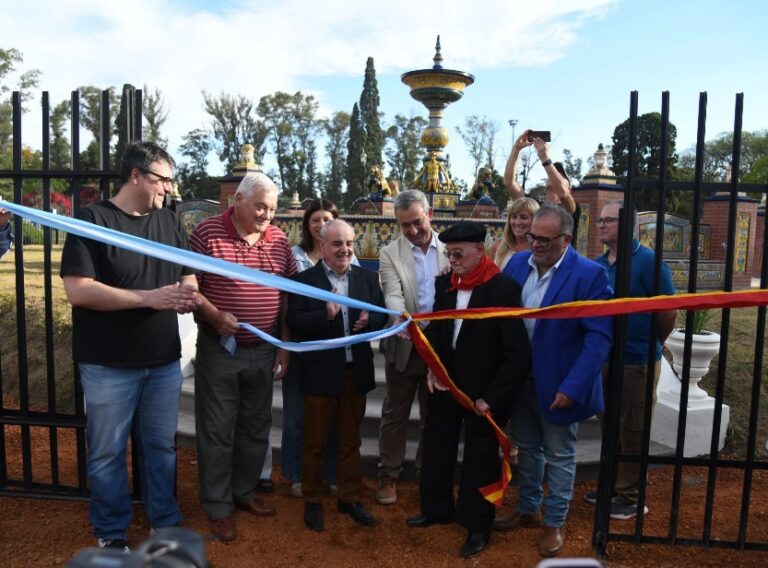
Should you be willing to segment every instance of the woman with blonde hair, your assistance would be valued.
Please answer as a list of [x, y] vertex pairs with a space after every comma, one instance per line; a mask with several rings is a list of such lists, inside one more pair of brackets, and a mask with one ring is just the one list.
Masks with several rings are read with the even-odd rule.
[[502, 271], [512, 255], [517, 252], [528, 250], [530, 246], [525, 236], [530, 230], [534, 214], [539, 208], [539, 203], [531, 197], [521, 197], [514, 200], [508, 209], [508, 214], [502, 237], [493, 244], [492, 251], [494, 262]]

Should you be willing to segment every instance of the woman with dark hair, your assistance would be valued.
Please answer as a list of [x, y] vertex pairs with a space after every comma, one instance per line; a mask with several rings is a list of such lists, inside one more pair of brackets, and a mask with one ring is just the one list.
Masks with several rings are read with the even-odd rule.
[[[299, 382], [298, 358], [293, 358], [287, 375], [282, 384], [283, 406], [283, 424], [281, 448], [281, 465], [282, 475], [292, 482], [291, 494], [296, 497], [301, 497], [301, 482], [303, 431], [303, 400]], [[338, 209], [332, 201], [323, 198], [312, 200], [304, 209], [300, 244], [291, 247], [299, 273], [314, 266], [321, 259], [320, 242], [320, 230], [327, 223], [339, 216]], [[325, 458], [326, 462], [325, 477], [333, 492], [336, 482], [336, 456], [337, 450], [336, 431], [330, 432]], [[359, 266], [357, 258], [353, 256], [352, 263]]]
[[323, 225], [332, 220], [338, 218], [338, 209], [332, 201], [322, 198], [313, 200], [306, 206], [303, 216], [301, 230], [301, 239], [299, 244], [292, 247], [292, 251], [296, 260], [297, 267], [300, 272], [314, 266], [321, 256], [319, 234]]

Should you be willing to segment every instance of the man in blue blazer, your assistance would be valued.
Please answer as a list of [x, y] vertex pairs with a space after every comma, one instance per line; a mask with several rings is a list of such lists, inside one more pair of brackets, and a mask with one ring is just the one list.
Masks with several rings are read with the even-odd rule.
[[[556, 556], [564, 546], [562, 530], [572, 497], [576, 463], [577, 423], [603, 410], [603, 398], [600, 371], [607, 358], [612, 342], [612, 319], [607, 317], [563, 319], [526, 319], [525, 324], [532, 350], [533, 377], [522, 386], [512, 414], [512, 431], [519, 448], [518, 471], [520, 485], [517, 511], [510, 516], [496, 519], [494, 526], [497, 530], [510, 530], [521, 527], [544, 525], [538, 551], [544, 556]], [[542, 307], [574, 301], [609, 299], [612, 295], [605, 268], [581, 256], [571, 246], [573, 217], [560, 206], [545, 204], [536, 213], [527, 237], [533, 251], [515, 254], [503, 271], [522, 287], [523, 307]], [[549, 491], [545, 498], [542, 487], [545, 481]]]

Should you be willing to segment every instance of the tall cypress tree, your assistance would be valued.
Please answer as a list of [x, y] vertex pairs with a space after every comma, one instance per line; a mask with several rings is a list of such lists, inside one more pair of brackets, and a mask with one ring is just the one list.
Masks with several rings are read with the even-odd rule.
[[127, 127], [127, 121], [130, 110], [128, 107], [128, 98], [135, 93], [135, 87], [130, 84], [124, 84], [122, 88], [122, 94], [119, 109], [115, 123], [114, 133], [117, 139], [115, 144], [114, 163], [116, 169], [119, 165], [120, 161], [128, 145], [128, 141], [130, 137]]
[[346, 203], [348, 204], [358, 197], [364, 196], [365, 165], [363, 164], [362, 157], [365, 145], [365, 132], [362, 127], [361, 120], [360, 111], [357, 103], [355, 102], [350, 120], [349, 131], [349, 136], [347, 144], [347, 159], [346, 178], [347, 186]]
[[383, 138], [381, 129], [378, 108], [380, 103], [373, 57], [368, 57], [366, 65], [364, 82], [359, 107], [361, 117], [360, 121], [365, 134], [365, 150], [367, 157], [367, 166], [383, 165], [382, 156]]

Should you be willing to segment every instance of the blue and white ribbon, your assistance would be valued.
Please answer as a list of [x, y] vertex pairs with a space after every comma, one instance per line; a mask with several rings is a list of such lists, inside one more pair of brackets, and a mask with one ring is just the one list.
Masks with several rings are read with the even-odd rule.
[[[72, 234], [198, 270], [259, 285], [271, 287], [287, 292], [306, 296], [323, 301], [332, 302], [364, 310], [399, 316], [398, 312], [314, 287], [282, 277], [190, 251], [155, 242], [81, 220], [62, 216], [0, 200], [0, 208], [4, 208], [31, 221]], [[309, 351], [341, 347], [361, 342], [382, 339], [398, 333], [407, 327], [409, 319], [397, 325], [383, 330], [327, 340], [304, 342], [284, 342], [247, 324], [240, 325], [262, 339], [279, 347], [293, 351]]]

